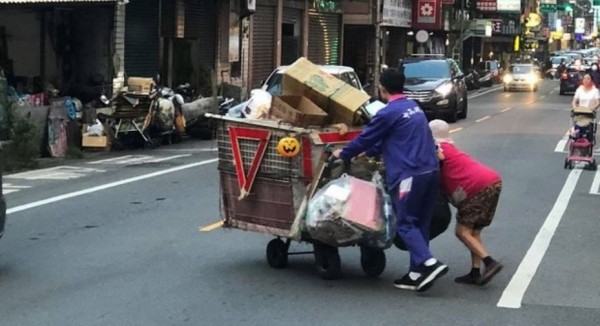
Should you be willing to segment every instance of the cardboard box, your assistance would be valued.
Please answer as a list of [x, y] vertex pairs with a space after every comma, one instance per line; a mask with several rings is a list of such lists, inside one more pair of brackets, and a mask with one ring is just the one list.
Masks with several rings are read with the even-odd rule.
[[285, 95], [278, 97], [274, 96], [272, 99], [270, 115], [272, 119], [279, 120], [299, 127], [322, 126], [326, 121], [328, 116], [326, 112], [306, 97], [294, 95]]
[[84, 135], [83, 137], [82, 135], [82, 147], [105, 148], [109, 148], [110, 144], [109, 139], [107, 136], [88, 136]]
[[307, 97], [321, 108], [326, 110], [329, 115], [328, 123], [344, 123], [350, 126], [353, 125], [356, 118], [356, 113], [370, 98], [366, 93], [321, 70], [318, 66], [312, 63], [305, 58], [300, 58], [285, 71], [283, 75], [282, 88], [282, 95], [302, 95]]
[[88, 124], [82, 124], [82, 147], [87, 148], [95, 148], [109, 150], [111, 149], [111, 144], [114, 137], [112, 130], [107, 126], [109, 125], [104, 124], [105, 136], [100, 136], [84, 135], [87, 131]]
[[153, 78], [131, 77], [127, 80], [128, 92], [136, 93], [141, 94], [148, 94], [152, 91], [154, 84]]

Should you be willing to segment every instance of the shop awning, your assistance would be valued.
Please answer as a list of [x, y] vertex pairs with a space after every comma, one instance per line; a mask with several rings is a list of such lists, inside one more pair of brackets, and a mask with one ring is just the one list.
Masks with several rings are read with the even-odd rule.
[[107, 3], [112, 2], [117, 2], [120, 0], [0, 0], [0, 4], [38, 4], [65, 3], [80, 3], [101, 2]]

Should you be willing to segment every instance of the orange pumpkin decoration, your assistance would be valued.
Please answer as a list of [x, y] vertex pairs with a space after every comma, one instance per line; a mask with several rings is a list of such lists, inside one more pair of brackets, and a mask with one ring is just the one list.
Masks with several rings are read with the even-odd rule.
[[281, 156], [285, 157], [290, 158], [294, 157], [298, 155], [300, 151], [300, 144], [296, 138], [292, 137], [283, 137], [279, 142], [277, 147], [277, 151]]

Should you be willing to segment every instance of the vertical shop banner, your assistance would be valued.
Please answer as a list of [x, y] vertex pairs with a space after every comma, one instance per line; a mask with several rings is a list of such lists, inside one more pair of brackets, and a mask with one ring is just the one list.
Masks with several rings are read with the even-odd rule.
[[383, 5], [382, 26], [403, 27], [411, 28], [412, 20], [412, 0], [384, 0]]
[[442, 4], [441, 0], [419, 0], [417, 1], [413, 1], [413, 21], [412, 28], [417, 29], [440, 30], [442, 27], [442, 10], [441, 6]]

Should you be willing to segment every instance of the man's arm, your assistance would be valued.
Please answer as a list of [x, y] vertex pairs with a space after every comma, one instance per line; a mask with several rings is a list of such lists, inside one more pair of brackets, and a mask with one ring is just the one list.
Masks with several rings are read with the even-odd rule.
[[391, 127], [391, 122], [389, 118], [382, 115], [376, 114], [375, 116], [359, 136], [347, 145], [340, 153], [336, 153], [344, 160], [349, 160], [361, 153], [366, 152], [371, 152], [374, 150], [378, 151], [377, 145], [388, 132], [389, 125]]

